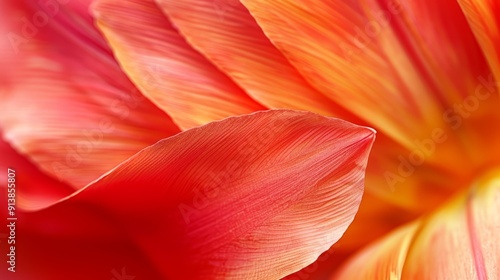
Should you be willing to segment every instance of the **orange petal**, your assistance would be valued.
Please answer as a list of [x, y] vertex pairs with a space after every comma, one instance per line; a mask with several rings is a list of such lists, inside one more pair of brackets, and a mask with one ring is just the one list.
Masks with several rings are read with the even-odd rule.
[[401, 4], [399, 0], [373, 1], [327, 1], [315, 0], [306, 4], [290, 0], [279, 0], [275, 1], [261, 0], [252, 1], [244, 0], [243, 2], [271, 40], [287, 57], [302, 75], [317, 89], [410, 149], [414, 147], [413, 140], [427, 137], [435, 126], [450, 127], [443, 119], [443, 112], [456, 102], [473, 93], [480, 75], [487, 77], [489, 70], [485, 60], [460, 9], [454, 0], [438, 1], [417, 1]]
[[28, 210], [38, 209], [47, 206], [72, 193], [74, 189], [67, 185], [43, 173], [26, 158], [20, 155], [6, 142], [0, 138], [0, 152], [2, 159], [0, 162], [0, 169], [4, 171], [0, 175], [0, 184], [1, 188], [7, 187], [8, 177], [8, 169], [15, 170], [11, 173], [15, 175], [15, 185], [19, 186], [16, 190], [16, 204], [19, 209]]
[[[295, 273], [284, 279], [291, 280], [314, 279], [325, 279], [340, 267], [356, 252], [370, 243], [385, 236], [398, 227], [417, 218], [418, 216], [405, 208], [382, 199], [373, 195], [373, 190], [377, 187], [369, 184], [368, 177], [368, 170], [367, 168], [365, 180], [365, 191], [358, 211], [355, 218], [340, 240], [326, 252], [321, 255], [314, 263], [296, 273]], [[374, 158], [373, 147], [370, 156], [369, 166], [373, 164], [372, 159]], [[375, 279], [369, 277], [365, 277], [365, 279]], [[377, 134], [377, 143], [379, 139]]]
[[473, 184], [470, 191], [454, 199], [428, 218], [422, 218], [414, 223], [400, 229], [384, 239], [371, 246], [359, 254], [337, 275], [336, 279], [393, 279], [439, 279], [495, 279], [500, 273], [500, 239], [498, 232], [500, 221], [498, 214], [500, 210], [500, 189], [499, 178], [500, 170], [495, 170]]
[[360, 252], [342, 268], [342, 270], [335, 275], [334, 279], [386, 279], [394, 280], [401, 279], [402, 270], [405, 264], [405, 260], [412, 241], [421, 222], [416, 222], [399, 228], [390, 235], [376, 242]]
[[497, 17], [500, 12], [500, 4], [494, 0], [478, 0], [474, 1], [468, 0], [458, 0], [458, 2], [461, 6], [469, 22], [474, 33], [482, 48], [495, 75], [497, 81], [500, 81], [500, 53], [498, 49], [500, 42], [500, 19]]
[[[168, 116], [143, 97], [122, 72], [102, 38], [94, 27], [84, 2], [70, 3], [66, 6], [57, 2], [39, 1], [37, 5], [29, 1], [2, 1], [6, 15], [1, 18], [22, 36], [29, 30], [33, 33], [31, 38], [17, 49], [10, 49], [8, 53], [2, 53], [2, 58], [8, 66], [0, 71], [0, 91], [0, 125], [4, 131], [4, 138], [23, 154], [28, 156], [45, 172], [77, 188], [81, 187], [96, 179], [141, 149], [180, 131]], [[37, 20], [42, 20], [42, 15], [49, 17], [48, 22], [42, 26]], [[27, 24], [23, 19], [35, 20]], [[50, 10], [44, 3], [51, 3]]]
[[498, 234], [500, 226], [500, 219], [497, 215], [500, 211], [500, 191], [499, 176], [500, 172], [496, 170], [474, 184], [470, 192], [454, 201], [439, 213], [431, 218], [415, 240], [412, 249], [408, 255], [403, 275], [415, 279], [432, 279], [448, 277], [454, 279], [496, 279], [500, 274], [500, 244], [500, 238]]
[[379, 221], [403, 222], [437, 207], [451, 195], [466, 186], [478, 172], [500, 163], [500, 150], [490, 144], [500, 141], [500, 115], [498, 109], [497, 84], [475, 39], [460, 8], [455, 1], [363, 1], [357, 5], [358, 1], [316, 1], [299, 4], [295, 1], [281, 0], [274, 1], [256, 0], [243, 2], [271, 40], [311, 84], [382, 132], [374, 145], [371, 160], [367, 170], [367, 192], [371, 193], [368, 203], [379, 206], [389, 201], [391, 209], [400, 209], [387, 216], [385, 209], [378, 209], [374, 212], [363, 212], [358, 226], [360, 237], [353, 239], [356, 246], [379, 229], [364, 233], [363, 224]]
[[174, 121], [183, 129], [189, 128], [234, 115], [249, 113], [264, 108], [253, 100], [240, 88], [224, 74], [214, 66], [204, 57], [189, 46], [152, 0], [141, 1], [137, 0], [118, 1], [110, 0], [97, 1], [94, 10], [98, 24], [113, 48], [116, 56], [126, 72], [148, 98], [173, 117]]
[[245, 7], [237, 1], [203, 1], [197, 0], [181, 1], [159, 0], [159, 5], [186, 38], [188, 42], [226, 73], [245, 90], [251, 96], [269, 108], [285, 108], [305, 110], [328, 115], [340, 116], [346, 114], [339, 106], [311, 87], [285, 57], [269, 40]]
[[355, 215], [362, 195], [364, 171], [369, 150], [374, 139], [374, 132], [367, 128], [356, 126], [341, 120], [323, 117], [312, 113], [283, 110], [276, 110], [229, 118], [187, 131], [166, 139], [140, 152], [81, 192], [52, 208], [54, 213], [68, 213], [73, 205], [90, 205], [117, 219], [123, 230], [129, 233], [167, 279], [251, 279], [257, 277], [265, 279], [278, 279], [307, 266], [339, 239]]
[[440, 206], [469, 181], [468, 174], [477, 170], [471, 170], [465, 174], [456, 174], [450, 170], [415, 161], [415, 159], [420, 160], [420, 154], [424, 153], [424, 157], [430, 155], [440, 149], [446, 144], [429, 140], [421, 141], [421, 147], [412, 151], [408, 151], [381, 133], [377, 138], [372, 149], [365, 179], [365, 192], [362, 203], [355, 219], [345, 234], [339, 245], [341, 251], [354, 251], [388, 233], [397, 227], [409, 222], [430, 211]]

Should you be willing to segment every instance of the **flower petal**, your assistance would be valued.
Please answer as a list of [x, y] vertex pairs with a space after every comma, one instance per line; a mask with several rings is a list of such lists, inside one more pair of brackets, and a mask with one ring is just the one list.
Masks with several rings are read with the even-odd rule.
[[[320, 100], [317, 90], [308, 88], [305, 92], [304, 83], [297, 76], [297, 72], [286, 59], [267, 38], [248, 11], [237, 1], [200, 1], [196, 0], [182, 1], [158, 0], [159, 4], [180, 31], [192, 45], [228, 74], [252, 96], [266, 106], [305, 109], [318, 113], [324, 113], [345, 119], [355, 123], [361, 123], [359, 119], [350, 113], [346, 113], [331, 101], [321, 101], [320, 107], [315, 100]], [[339, 250], [351, 250], [391, 230], [395, 227], [414, 218], [420, 213], [441, 203], [443, 198], [448, 196], [455, 185], [450, 181], [450, 185], [442, 186], [442, 178], [450, 174], [443, 171], [441, 176], [437, 176], [427, 169], [415, 170], [415, 175], [405, 179], [406, 183], [404, 187], [394, 186], [388, 183], [382, 174], [389, 172], [397, 172], [400, 163], [397, 156], [409, 154], [405, 149], [387, 137], [378, 138], [371, 153], [373, 161], [368, 165], [366, 187], [369, 194], [366, 202], [369, 207], [362, 207], [354, 223], [346, 234], [352, 233], [351, 237]], [[376, 229], [366, 232], [366, 224], [378, 225]]]
[[166, 13], [188, 42], [226, 73], [251, 96], [261, 103], [270, 108], [285, 108], [312, 111], [321, 114], [345, 118], [344, 114], [349, 115], [345, 110], [311, 87], [285, 57], [269, 40], [245, 7], [238, 1], [205, 1], [195, 0], [183, 1], [157, 0], [162, 10]]
[[102, 0], [95, 3], [94, 10], [98, 25], [108, 39], [125, 71], [147, 97], [172, 116], [174, 120], [182, 129], [186, 129], [230, 116], [248, 113], [258, 110], [264, 109], [261, 105], [252, 100], [245, 92], [200, 54], [190, 47], [180, 35], [177, 30], [163, 14], [153, 0], [140, 1], [136, 0], [117, 1], [113, 0]]
[[500, 218], [498, 214], [500, 210], [500, 172], [496, 170], [488, 174], [483, 178], [475, 183], [469, 193], [460, 197], [439, 213], [431, 218], [415, 240], [412, 249], [408, 255], [403, 275], [415, 279], [431, 279], [449, 277], [455, 279], [496, 279], [500, 274], [500, 238], [498, 234], [500, 227]]
[[500, 81], [500, 53], [497, 46], [500, 44], [500, 21], [497, 15], [500, 13], [500, 4], [494, 0], [477, 0], [473, 1], [469, 0], [458, 0], [458, 2], [461, 6], [469, 22], [474, 33], [482, 48], [495, 75], [497, 81]]
[[53, 207], [55, 213], [69, 213], [66, 209], [75, 204], [92, 205], [110, 217], [116, 217], [118, 222], [135, 240], [167, 279], [247, 279], [256, 278], [275, 279], [283, 277], [308, 265], [340, 238], [356, 213], [363, 190], [364, 171], [369, 150], [374, 138], [374, 132], [367, 128], [356, 126], [341, 120], [328, 118], [311, 113], [283, 110], [275, 110], [230, 118], [186, 131], [145, 149], [81, 192]]
[[[500, 150], [490, 145], [500, 141], [500, 115], [498, 111], [498, 86], [459, 6], [454, 0], [436, 1], [429, 0], [421, 1], [329, 1], [245, 0], [242, 1], [270, 39], [308, 81], [320, 91], [345, 107], [351, 109], [369, 125], [380, 131], [378, 139], [373, 148], [371, 160], [367, 170], [367, 206], [358, 213], [359, 220], [353, 222], [353, 246], [358, 246], [375, 234], [379, 234], [398, 223], [406, 222], [435, 208], [464, 187], [463, 183], [468, 181], [489, 166], [499, 164]], [[364, 224], [384, 222], [383, 231], [375, 230], [366, 232]]]
[[[143, 148], [180, 131], [168, 116], [143, 97], [123, 73], [99, 33], [93, 26], [92, 18], [88, 14], [88, 5], [83, 2], [63, 4], [58, 2], [2, 1], [5, 17], [1, 18], [15, 30], [20, 30], [18, 36], [28, 36], [27, 29], [34, 33], [26, 41], [1, 56], [7, 67], [0, 72], [0, 90], [0, 126], [4, 131], [4, 137], [15, 149], [28, 156], [45, 172], [77, 188], [83, 187]], [[43, 25], [38, 21], [45, 17], [48, 21]], [[34, 20], [33, 24], [24, 20]]]
[[0, 169], [4, 171], [0, 175], [0, 188], [7, 187], [8, 178], [7, 177], [7, 170], [12, 169], [16, 174], [16, 186], [22, 186], [16, 189], [16, 205], [19, 209], [28, 210], [33, 210], [45, 207], [71, 194], [74, 190], [72, 187], [56, 180], [42, 172], [27, 159], [18, 153], [6, 142], [0, 138], [0, 153], [2, 156], [2, 161], [0, 161]]
[[[243, 4], [247, 7], [270, 39], [287, 57], [302, 75], [317, 89], [393, 138], [406, 147], [413, 148], [413, 141], [427, 136], [435, 126], [450, 127], [443, 119], [443, 112], [456, 102], [474, 93], [480, 75], [488, 76], [489, 68], [460, 9], [454, 0], [438, 1], [403, 1], [395, 0], [373, 1], [330, 1], [258, 0], [254, 1], [244, 0]], [[421, 16], [427, 20], [421, 21]]]
[[498, 230], [500, 226], [500, 218], [497, 214], [500, 210], [500, 172], [496, 170], [488, 174], [483, 178], [473, 184], [470, 192], [463, 193], [444, 206], [437, 212], [427, 218], [423, 218], [398, 230], [386, 238], [374, 244], [359, 254], [352, 260], [336, 275], [336, 279], [371, 279], [375, 278], [386, 279], [436, 279], [495, 279], [500, 273], [500, 250]]
[[401, 276], [407, 254], [413, 239], [419, 227], [420, 222], [415, 222], [401, 227], [388, 236], [376, 242], [357, 254], [355, 258], [347, 263], [338, 274], [335, 275], [334, 279], [388, 279], [393, 280], [402, 279]]

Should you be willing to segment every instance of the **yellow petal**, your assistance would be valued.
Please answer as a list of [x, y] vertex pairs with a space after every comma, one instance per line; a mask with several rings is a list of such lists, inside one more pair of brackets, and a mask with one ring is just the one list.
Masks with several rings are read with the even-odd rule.
[[420, 219], [413, 223], [399, 229], [386, 238], [372, 245], [358, 254], [350, 261], [335, 275], [334, 279], [368, 279], [362, 277], [370, 275], [369, 279], [387, 279], [394, 277], [405, 279], [496, 279], [500, 274], [500, 237], [498, 233], [500, 226], [500, 174], [500, 170], [494, 170], [471, 185], [470, 191], [461, 194], [445, 205], [438, 211], [426, 218]]
[[380, 279], [395, 280], [400, 279], [405, 262], [406, 257], [412, 241], [420, 225], [420, 222], [415, 222], [402, 227], [393, 232], [391, 235], [380, 240], [371, 245], [358, 254], [343, 267], [338, 274], [334, 275], [334, 279]]

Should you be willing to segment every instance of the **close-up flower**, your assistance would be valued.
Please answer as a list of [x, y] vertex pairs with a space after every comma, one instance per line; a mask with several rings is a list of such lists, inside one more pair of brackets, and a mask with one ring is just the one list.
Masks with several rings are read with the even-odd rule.
[[500, 112], [499, 108], [500, 64], [500, 3], [495, 0], [202, 0], [1, 0], [0, 5], [0, 163], [1, 215], [4, 225], [0, 227], [0, 279], [27, 280], [106, 279], [117, 280], [218, 279], [500, 279]]

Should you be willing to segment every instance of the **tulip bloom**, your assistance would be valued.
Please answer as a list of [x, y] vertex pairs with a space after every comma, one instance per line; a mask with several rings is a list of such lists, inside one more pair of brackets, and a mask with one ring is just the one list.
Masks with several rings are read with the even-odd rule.
[[[312, 278], [345, 262], [331, 277], [342, 279], [442, 279], [493, 279], [500, 275], [498, 242], [500, 191], [498, 183], [500, 151], [495, 145], [500, 139], [497, 84], [499, 72], [497, 4], [487, 0], [401, 1], [244, 0], [240, 1], [98, 0], [88, 9], [90, 1], [7, 2], [4, 15], [8, 46], [21, 55], [1, 58], [13, 71], [2, 71], [1, 127], [6, 142], [0, 146], [12, 163], [33, 174], [37, 187], [25, 177], [18, 180], [27, 186], [20, 194], [19, 263], [22, 256], [33, 270], [22, 270], [22, 277], [42, 279], [118, 278], [131, 271], [143, 279], [193, 279], [222, 278], [241, 279]], [[308, 265], [341, 237], [356, 212], [356, 218], [338, 244], [339, 255], [353, 255], [346, 261], [335, 258], [290, 275]], [[318, 114], [373, 127], [379, 131], [366, 172], [366, 189], [357, 212], [367, 154], [373, 140], [373, 131]], [[63, 268], [50, 267], [55, 259]], [[105, 38], [92, 26], [94, 21]], [[252, 113], [275, 108], [287, 109]]]

